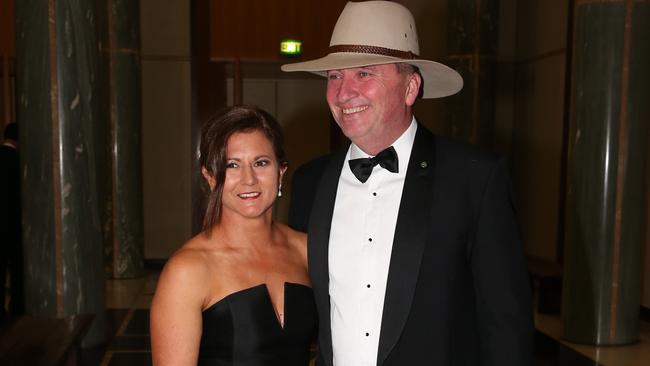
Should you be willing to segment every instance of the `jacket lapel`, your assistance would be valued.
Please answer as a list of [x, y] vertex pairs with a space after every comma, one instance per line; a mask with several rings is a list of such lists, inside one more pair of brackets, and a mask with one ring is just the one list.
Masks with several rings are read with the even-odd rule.
[[388, 276], [381, 328], [377, 361], [377, 365], [382, 365], [398, 340], [405, 324], [409, 313], [416, 286], [422, 255], [427, 237], [428, 218], [430, 209], [430, 196], [433, 189], [433, 172], [435, 159], [433, 135], [422, 126], [418, 125], [405, 180], [395, 232]]
[[326, 364], [331, 366], [333, 357], [331, 337], [330, 314], [328, 252], [331, 223], [341, 169], [349, 146], [346, 145], [333, 154], [322, 177], [310, 216], [308, 232], [308, 265], [319, 316], [319, 351]]

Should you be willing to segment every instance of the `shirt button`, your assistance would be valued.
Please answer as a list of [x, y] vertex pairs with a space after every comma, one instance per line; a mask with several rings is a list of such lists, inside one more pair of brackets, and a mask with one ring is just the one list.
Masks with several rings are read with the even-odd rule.
[[368, 241], [371, 242], [374, 240], [372, 238], [368, 238]]
[[377, 193], [375, 192], [371, 193], [374, 195], [372, 196], [377, 196]]
[[369, 284], [366, 285], [368, 289], [369, 288], [372, 286]]
[[369, 333], [366, 332], [365, 335], [366, 337], [369, 336]]

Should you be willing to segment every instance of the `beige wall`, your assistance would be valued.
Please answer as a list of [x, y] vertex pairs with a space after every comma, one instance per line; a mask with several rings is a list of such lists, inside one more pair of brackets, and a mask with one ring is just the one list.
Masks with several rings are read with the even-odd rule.
[[646, 181], [649, 181], [646, 185], [646, 211], [645, 242], [645, 246], [643, 266], [643, 290], [641, 296], [641, 304], [650, 309], [650, 189], [647, 187], [650, 186], [650, 127], [648, 130], [648, 153], [646, 156]]
[[498, 153], [512, 160], [512, 136], [514, 121], [515, 91], [515, 71], [516, 49], [516, 28], [517, 24], [516, 19], [516, 0], [501, 0], [498, 18], [498, 43], [496, 68], [494, 132], [494, 150]]
[[564, 103], [567, 18], [568, 8], [565, 2], [555, 1], [536, 0], [517, 2], [517, 28], [515, 61], [515, 96], [514, 123], [512, 153], [514, 186], [518, 197], [522, 234], [528, 255], [554, 261], [557, 255], [559, 202], [560, 198], [560, 183]]
[[158, 0], [141, 0], [142, 114], [142, 137], [144, 223], [145, 245], [145, 259], [166, 258], [191, 236], [191, 152], [190, 123], [191, 119], [190, 98], [190, 13], [189, 0], [166, 0], [163, 7]]

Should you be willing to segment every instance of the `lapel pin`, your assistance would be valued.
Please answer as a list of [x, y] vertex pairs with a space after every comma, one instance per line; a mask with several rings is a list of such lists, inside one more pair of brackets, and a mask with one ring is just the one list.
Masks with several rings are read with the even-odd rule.
[[421, 161], [420, 163], [420, 167], [423, 168], [423, 169], [428, 167], [428, 162], [426, 161]]

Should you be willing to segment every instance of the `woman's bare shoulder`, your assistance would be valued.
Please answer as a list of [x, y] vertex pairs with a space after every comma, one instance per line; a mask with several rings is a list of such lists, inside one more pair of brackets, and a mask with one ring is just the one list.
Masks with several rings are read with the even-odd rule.
[[183, 286], [200, 283], [210, 276], [211, 265], [208, 252], [205, 248], [201, 238], [195, 237], [186, 243], [177, 251], [172, 255], [165, 265], [159, 279], [159, 286], [162, 281], [163, 284], [169, 281], [173, 281], [177, 286]]

